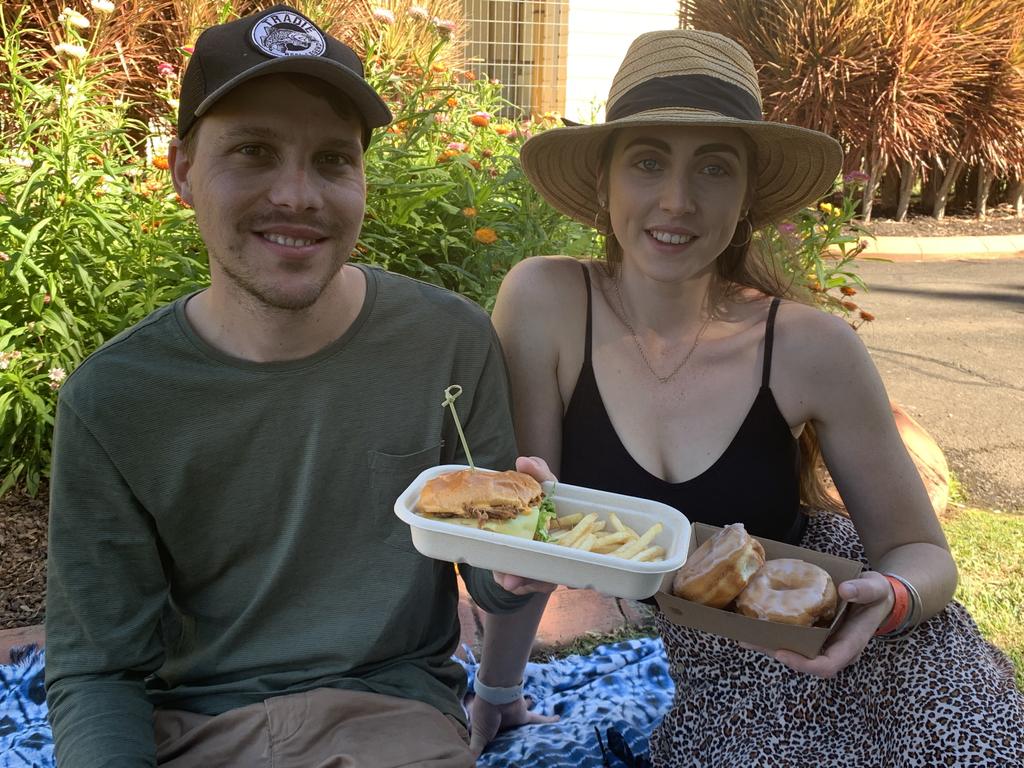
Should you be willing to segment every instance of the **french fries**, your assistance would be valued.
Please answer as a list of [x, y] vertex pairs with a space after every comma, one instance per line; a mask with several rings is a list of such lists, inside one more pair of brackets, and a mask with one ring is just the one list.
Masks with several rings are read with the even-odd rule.
[[666, 553], [664, 547], [651, 544], [663, 528], [662, 523], [656, 523], [641, 534], [623, 523], [615, 513], [611, 513], [607, 521], [599, 520], [596, 513], [577, 513], [552, 520], [550, 535], [551, 543], [579, 550], [611, 555], [640, 562], [647, 562], [663, 559]]

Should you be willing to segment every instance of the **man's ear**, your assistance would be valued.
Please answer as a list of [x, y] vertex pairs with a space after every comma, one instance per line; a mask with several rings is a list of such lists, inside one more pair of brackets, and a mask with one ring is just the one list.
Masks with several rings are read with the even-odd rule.
[[193, 200], [188, 176], [191, 166], [191, 162], [188, 158], [180, 139], [174, 138], [168, 148], [168, 161], [172, 176], [172, 182], [177, 193], [187, 205], [193, 206]]

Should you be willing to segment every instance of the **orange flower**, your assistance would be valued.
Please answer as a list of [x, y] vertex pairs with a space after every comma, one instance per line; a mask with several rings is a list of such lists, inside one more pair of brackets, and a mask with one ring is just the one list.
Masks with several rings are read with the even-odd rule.
[[458, 106], [459, 100], [454, 97], [449, 97], [446, 103], [449, 108], [454, 108]]
[[488, 127], [490, 123], [491, 117], [488, 113], [480, 111], [473, 114], [469, 118], [472, 125], [478, 127]]
[[506, 136], [512, 132], [512, 127], [507, 125], [498, 125], [494, 127], [494, 131], [498, 134], [502, 136]]
[[477, 78], [476, 74], [470, 70], [466, 70], [461, 73], [461, 77], [466, 81], [475, 81]]
[[858, 309], [858, 305], [852, 301], [844, 300], [840, 302], [841, 306], [848, 310], [854, 310]]
[[848, 296], [853, 296], [858, 292], [853, 288], [845, 285], [840, 287], [840, 291], [843, 295]]
[[476, 170], [481, 170], [481, 163], [477, 160], [473, 159], [469, 159], [469, 164]]
[[494, 153], [493, 150], [484, 148], [486, 149], [481, 150], [481, 156], [485, 158], [489, 158], [493, 156]]
[[866, 322], [871, 322], [875, 320], [875, 316], [871, 313], [863, 310], [861, 310], [859, 314], [861, 319]]
[[473, 237], [479, 242], [486, 245], [490, 245], [497, 241], [498, 237], [497, 233], [492, 229], [488, 227], [481, 227], [476, 230]]
[[466, 207], [462, 209], [462, 214], [469, 218], [474, 218], [477, 214], [477, 210], [473, 207]]
[[153, 157], [151, 162], [154, 167], [160, 170], [169, 170], [169, 163], [167, 155], [159, 155]]

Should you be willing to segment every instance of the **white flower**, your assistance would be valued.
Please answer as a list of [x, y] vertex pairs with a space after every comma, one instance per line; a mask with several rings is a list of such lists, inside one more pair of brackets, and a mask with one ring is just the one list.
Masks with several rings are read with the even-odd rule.
[[70, 8], [64, 8], [57, 20], [64, 21], [70, 25], [82, 29], [87, 28], [91, 25], [89, 19], [79, 12]]
[[109, 0], [91, 0], [91, 6], [93, 10], [103, 14], [111, 14], [115, 9], [114, 3]]
[[65, 58], [82, 59], [87, 55], [87, 51], [85, 47], [80, 45], [64, 42], [55, 45], [55, 50], [57, 54]]
[[15, 156], [4, 157], [0, 158], [0, 165], [5, 164], [17, 167], [30, 168], [33, 166], [33, 162], [31, 158], [23, 155], [17, 155]]
[[407, 13], [409, 17], [425, 21], [430, 20], [430, 11], [425, 7], [418, 5], [411, 5], [408, 9]]
[[9, 368], [11, 358], [8, 353], [0, 353], [0, 370], [5, 370]]
[[380, 7], [377, 7], [372, 10], [372, 15], [379, 21], [389, 25], [394, 24], [396, 20], [393, 12], [389, 9]]
[[66, 371], [60, 367], [51, 367], [48, 372], [48, 377], [52, 383], [59, 385], [66, 377]]

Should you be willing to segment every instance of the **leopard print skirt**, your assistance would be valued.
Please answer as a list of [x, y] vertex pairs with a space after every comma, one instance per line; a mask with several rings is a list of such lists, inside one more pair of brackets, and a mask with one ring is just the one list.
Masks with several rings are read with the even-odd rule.
[[[982, 638], [974, 621], [960, 604], [953, 604], [900, 640], [871, 640], [859, 660], [828, 681], [799, 673], [758, 652], [745, 650], [731, 640], [672, 624], [659, 613], [658, 622], [677, 689], [673, 705], [650, 739], [653, 765], [665, 768], [699, 767], [704, 768], [896, 768], [926, 766], [1024, 766], [1024, 695], [1016, 688], [1011, 660]], [[851, 521], [836, 514], [818, 514], [811, 518], [801, 546], [866, 563], [863, 550]]]

